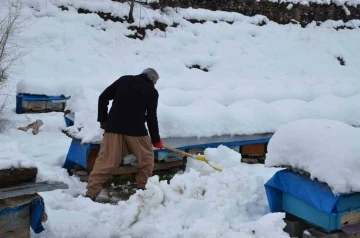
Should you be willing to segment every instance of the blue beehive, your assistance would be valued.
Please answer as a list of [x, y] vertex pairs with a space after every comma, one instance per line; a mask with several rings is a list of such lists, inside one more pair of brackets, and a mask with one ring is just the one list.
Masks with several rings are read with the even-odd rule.
[[[81, 165], [83, 167], [88, 169], [92, 169], [92, 165], [95, 161], [89, 161], [89, 156], [91, 155], [91, 152], [98, 151], [101, 145], [100, 143], [91, 143], [87, 144], [81, 143], [81, 140], [75, 139], [73, 138], [65, 161], [62, 168], [66, 168], [69, 171], [77, 165]], [[266, 138], [264, 139], [239, 141], [227, 142], [208, 143], [175, 147], [178, 149], [187, 151], [193, 149], [204, 148], [215, 148], [220, 145], [224, 145], [239, 152], [239, 147], [242, 145], [254, 144], [259, 143], [267, 143], [271, 138]], [[174, 153], [166, 149], [156, 149], [154, 152], [156, 160], [163, 162], [167, 162], [173, 160], [182, 160], [182, 156]], [[73, 121], [70, 120], [68, 126], [73, 125]], [[167, 139], [164, 139], [164, 143], [167, 143]], [[96, 157], [96, 153], [92, 156]], [[96, 159], [95, 157], [90, 160]]]
[[12, 197], [6, 199], [11, 199], [12, 203], [7, 204], [4, 199], [2, 201], [4, 205], [0, 208], [0, 237], [30, 237], [29, 225], [37, 235], [45, 230], [42, 224], [42, 217], [44, 213], [45, 209], [45, 205], [43, 199], [40, 197], [26, 197], [26, 196], [21, 199], [17, 199], [20, 197]]
[[66, 101], [70, 98], [62, 95], [58, 96], [36, 95], [38, 94], [25, 94], [21, 93], [16, 95], [16, 114], [20, 114], [28, 112], [35, 112], [58, 111], [63, 111], [65, 108]]
[[[270, 138], [262, 138], [264, 139], [247, 140], [247, 139], [235, 141], [222, 141], [220, 140], [216, 142], [201, 143], [188, 145], [176, 146], [177, 149], [186, 151], [187, 152], [191, 154], [197, 154], [207, 148], [216, 148], [221, 145], [223, 145], [230, 148], [237, 152], [240, 152], [240, 147], [246, 145], [261, 144], [265, 144], [269, 142]], [[183, 157], [166, 149], [156, 149], [155, 154], [157, 159], [160, 160], [165, 161], [169, 159], [180, 159]], [[168, 144], [167, 139], [163, 139], [164, 143]]]
[[343, 194], [335, 196], [327, 185], [295, 173], [289, 170], [280, 170], [265, 184], [265, 188], [271, 212], [286, 212], [302, 219], [329, 232], [343, 229], [352, 224], [347, 224], [346, 216], [360, 211], [360, 193]]
[[99, 150], [100, 148], [100, 144], [82, 144], [80, 140], [74, 139], [73, 138], [65, 161], [63, 167], [69, 170], [73, 168], [76, 164], [83, 166], [84, 168], [88, 168], [88, 160], [91, 150]]

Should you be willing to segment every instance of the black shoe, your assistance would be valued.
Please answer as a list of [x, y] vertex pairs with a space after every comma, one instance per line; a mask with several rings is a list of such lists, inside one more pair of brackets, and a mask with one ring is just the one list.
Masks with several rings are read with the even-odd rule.
[[87, 195], [84, 197], [89, 198], [93, 201], [95, 201], [97, 199], [95, 198]]

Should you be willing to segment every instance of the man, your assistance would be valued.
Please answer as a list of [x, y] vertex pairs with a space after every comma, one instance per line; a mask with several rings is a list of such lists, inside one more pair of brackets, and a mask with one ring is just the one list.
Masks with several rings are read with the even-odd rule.
[[[86, 196], [94, 200], [100, 193], [105, 182], [110, 179], [114, 171], [120, 164], [125, 156], [132, 153], [137, 159], [139, 163], [139, 169], [136, 177], [138, 188], [144, 189], [148, 179], [152, 174], [154, 163], [154, 154], [152, 145], [157, 148], [163, 147], [159, 134], [157, 115], [157, 108], [159, 95], [155, 85], [159, 78], [158, 73], [153, 69], [149, 68], [144, 70], [141, 74], [133, 76], [127, 75], [120, 78], [104, 90], [99, 97], [98, 106], [98, 120], [105, 131], [100, 150], [93, 169], [89, 177]], [[113, 100], [109, 115], [108, 112], [108, 105], [110, 100]], [[147, 122], [150, 138], [144, 123]]]

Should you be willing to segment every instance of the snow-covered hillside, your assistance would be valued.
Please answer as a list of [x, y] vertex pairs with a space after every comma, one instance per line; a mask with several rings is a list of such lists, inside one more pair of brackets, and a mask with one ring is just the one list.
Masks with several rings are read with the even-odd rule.
[[[224, 147], [206, 150], [207, 158], [224, 169], [221, 173], [210, 170], [206, 164], [190, 160], [185, 174], [176, 176], [169, 184], [157, 181], [157, 177], [153, 177], [146, 192], [140, 191], [128, 200], [115, 205], [95, 203], [78, 195], [85, 194], [85, 184], [70, 176], [61, 167], [65, 159], [71, 140], [59, 131], [64, 126], [63, 113], [20, 115], [14, 113], [16, 92], [53, 95], [65, 94], [72, 96], [68, 109], [75, 113], [75, 127], [81, 127], [83, 135], [74, 128], [68, 130], [87, 142], [100, 141], [103, 133], [96, 120], [98, 94], [123, 74], [137, 74], [147, 67], [155, 68], [160, 73], [160, 80], [156, 86], [159, 92], [159, 123], [161, 138], [199, 136], [205, 137], [228, 134], [248, 134], [275, 132], [282, 126], [295, 120], [308, 118], [337, 120], [353, 126], [360, 126], [360, 43], [360, 30], [335, 30], [342, 22], [327, 21], [318, 26], [314, 23], [302, 28], [298, 25], [280, 25], [269, 21], [263, 16], [247, 17], [240, 14], [190, 9], [169, 10], [165, 13], [136, 5], [134, 13], [135, 20], [133, 24], [105, 21], [96, 14], [79, 14], [78, 9], [111, 13], [120, 19], [128, 14], [129, 5], [107, 0], [28, 0], [22, 14], [28, 19], [18, 40], [26, 54], [11, 76], [12, 98], [2, 116], [8, 120], [8, 129], [0, 135], [0, 149], [4, 163], [0, 162], [0, 168], [10, 167], [16, 158], [39, 168], [39, 180], [59, 180], [69, 185], [69, 189], [43, 193], [49, 219], [45, 226], [46, 230], [39, 237], [209, 237], [289, 237], [282, 231], [284, 214], [269, 214], [263, 184], [278, 170], [260, 165], [239, 164], [240, 154]], [[147, 30], [145, 39], [131, 39], [134, 27], [144, 27], [155, 22], [167, 24], [166, 30]], [[15, 129], [37, 119], [44, 120], [44, 125], [37, 136]], [[7, 11], [7, 0], [0, 0], [0, 15]], [[354, 28], [360, 27], [360, 20], [354, 20], [345, 24]], [[347, 1], [357, 5], [358, 0]], [[204, 23], [192, 23], [194, 19]]]
[[[185, 106], [204, 98], [208, 98], [221, 105], [227, 106], [246, 99], [257, 99], [268, 102], [286, 98], [293, 98], [303, 100], [311, 100], [323, 94], [331, 94], [342, 97], [350, 97], [359, 93], [360, 85], [357, 79], [360, 75], [356, 67], [360, 64], [359, 47], [359, 32], [355, 30], [343, 30], [337, 31], [329, 27], [331, 21], [319, 27], [313, 25], [303, 29], [297, 25], [280, 25], [270, 22], [263, 26], [252, 24], [263, 21], [263, 17], [245, 17], [234, 13], [212, 14], [207, 12], [202, 19], [233, 20], [233, 24], [222, 22], [215, 23], [211, 22], [193, 24], [183, 19], [182, 15], [193, 13], [185, 9], [180, 15], [174, 12], [164, 15], [142, 7], [135, 10], [136, 15], [143, 17], [133, 24], [145, 25], [161, 18], [166, 22], [171, 19], [181, 25], [174, 27], [169, 27], [165, 33], [159, 30], [147, 31], [147, 38], [142, 41], [126, 37], [129, 32], [126, 24], [116, 23], [109, 21], [105, 22], [96, 14], [78, 14], [74, 8], [69, 7], [70, 11], [63, 11], [50, 3], [53, 1], [31, 0], [30, 2], [34, 9], [24, 9], [32, 17], [27, 29], [23, 34], [21, 40], [28, 45], [29, 53], [24, 59], [23, 69], [16, 78], [25, 82], [18, 88], [22, 92], [56, 94], [63, 93], [71, 95], [73, 89], [81, 86], [93, 88], [100, 91], [123, 74], [136, 74], [146, 67], [150, 66], [158, 70], [161, 78], [157, 87], [160, 92], [160, 103], [167, 106]], [[123, 16], [127, 14], [128, 5], [109, 1], [86, 1], [87, 5], [78, 3], [73, 5], [85, 6], [92, 10], [102, 10]], [[209, 72], [186, 68], [196, 64], [208, 68]], [[337, 57], [344, 58], [345, 66], [340, 65]], [[197, 14], [193, 14], [195, 19], [200, 18]]]
[[[169, 25], [165, 32], [158, 29], [146, 31], [146, 38], [143, 40], [128, 38], [135, 33], [128, 29], [130, 24], [103, 20], [98, 14], [78, 14], [78, 9], [109, 13], [122, 18], [128, 14], [129, 5], [109, 1], [53, 1], [31, 0], [25, 11], [30, 18], [27, 29], [21, 36], [22, 43], [28, 45], [29, 52], [23, 60], [22, 69], [15, 75], [19, 92], [34, 93], [77, 95], [76, 91], [86, 87], [94, 91], [91, 101], [107, 86], [124, 74], [137, 74], [147, 67], [152, 67], [159, 71], [160, 80], [157, 86], [160, 95], [159, 104], [159, 117], [161, 137], [210, 136], [228, 134], [247, 134], [273, 132], [282, 125], [296, 119], [309, 118], [339, 119], [352, 125], [360, 126], [359, 107], [353, 104], [360, 92], [359, 71], [360, 34], [358, 30], [334, 30], [341, 22], [328, 21], [317, 27], [315, 23], [302, 29], [299, 25], [278, 25], [261, 16], [247, 17], [237, 13], [213, 12], [204, 10], [184, 9], [177, 12], [169, 10], [166, 14], [137, 5], [134, 12], [135, 20], [132, 26], [143, 27], [157, 21]], [[205, 20], [204, 24], [188, 22], [188, 19]], [[360, 20], [354, 20], [346, 24], [360, 25]], [[97, 108], [95, 104], [84, 105], [83, 108]], [[94, 129], [93, 124], [80, 125]], [[189, 69], [196, 65], [208, 72], [195, 68]], [[97, 117], [93, 113], [85, 118]], [[263, 22], [267, 23], [263, 26], [258, 26]], [[64, 11], [59, 6], [67, 7]]]

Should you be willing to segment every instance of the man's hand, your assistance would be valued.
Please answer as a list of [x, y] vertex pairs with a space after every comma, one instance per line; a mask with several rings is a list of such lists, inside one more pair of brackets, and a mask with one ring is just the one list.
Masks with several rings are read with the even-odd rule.
[[100, 128], [105, 130], [106, 124], [106, 122], [100, 122]]
[[153, 143], [153, 146], [156, 148], [162, 149], [163, 147], [163, 142], [160, 140], [159, 142]]

